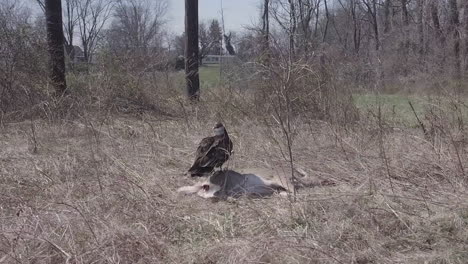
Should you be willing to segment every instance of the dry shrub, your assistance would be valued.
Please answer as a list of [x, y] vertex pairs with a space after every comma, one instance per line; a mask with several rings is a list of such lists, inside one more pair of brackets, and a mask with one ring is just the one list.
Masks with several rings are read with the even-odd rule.
[[[238, 89], [233, 81], [222, 86], [205, 88], [199, 103], [188, 103], [183, 96], [183, 77], [179, 72], [131, 71], [122, 65], [106, 66], [101, 72], [68, 75], [71, 94], [55, 104], [65, 108], [54, 112], [51, 103], [47, 104], [50, 116], [56, 112], [69, 113], [72, 118], [55, 116], [64, 122], [49, 122], [40, 119], [14, 123], [3, 122], [0, 127], [0, 197], [0, 260], [5, 262], [68, 263], [375, 263], [466, 263], [468, 212], [465, 176], [467, 157], [464, 102], [447, 96], [440, 102], [430, 101], [421, 120], [425, 128], [398, 126], [384, 112], [371, 108], [373, 115], [360, 115], [359, 121], [346, 86], [340, 86], [340, 79], [330, 74], [334, 58], [319, 59], [306, 62], [277, 61], [269, 69], [258, 64], [248, 89]], [[200, 140], [210, 133], [210, 126], [217, 121], [224, 121], [235, 145], [234, 154], [226, 165], [227, 168], [259, 167], [300, 169], [305, 175], [295, 175], [299, 180], [326, 180], [335, 184], [330, 186], [306, 185], [296, 191], [294, 199], [277, 196], [266, 199], [240, 199], [215, 202], [188, 196], [177, 196], [175, 189], [194, 182], [183, 175], [193, 160], [193, 153]]]
[[[268, 199], [243, 199], [213, 202], [195, 197], [180, 197], [173, 192], [176, 188], [193, 182], [182, 174], [190, 165], [196, 145], [210, 130], [207, 124], [219, 117], [224, 119], [235, 144], [235, 153], [227, 167], [274, 167], [287, 165], [277, 142], [273, 141], [269, 133], [281, 133], [277, 127], [268, 127], [250, 114], [237, 116], [222, 108], [235, 109], [224, 96], [231, 96], [236, 107], [249, 106], [227, 88], [207, 92], [203, 104], [187, 107], [187, 117], [168, 120], [146, 111], [139, 119], [126, 115], [88, 113], [69, 122], [51, 124], [38, 120], [34, 121], [37, 149], [33, 154], [30, 123], [5, 124], [0, 128], [1, 183], [4, 188], [0, 202], [1, 231], [0, 242], [1, 258], [8, 262], [33, 260], [37, 262], [102, 263], [132, 262], [137, 263], [243, 263], [255, 262], [276, 263], [420, 263], [463, 263], [466, 256], [467, 217], [466, 190], [455, 153], [450, 150], [450, 141], [442, 140], [440, 151], [436, 150], [419, 129], [389, 130], [379, 134], [384, 140], [385, 158], [381, 154], [381, 140], [365, 127], [349, 130], [321, 121], [294, 123], [297, 127], [293, 148], [296, 167], [303, 169], [309, 176], [334, 181], [336, 186], [303, 187], [297, 191], [295, 202], [276, 195]], [[389, 175], [394, 188], [390, 188]], [[467, 156], [462, 156], [465, 165]]]
[[308, 59], [300, 58], [292, 61], [282, 55], [271, 59], [268, 64], [232, 62], [221, 66], [226, 77], [222, 82], [225, 92], [220, 91], [219, 86], [206, 97], [211, 97], [213, 92], [220, 94], [214, 96], [213, 100], [223, 100], [222, 105], [235, 113], [240, 113], [245, 116], [247, 112], [262, 119], [270, 115], [277, 115], [277, 110], [283, 114], [299, 117], [303, 120], [324, 120], [343, 124], [347, 122], [352, 122], [358, 120], [358, 113], [352, 101], [351, 90], [346, 86], [341, 86], [338, 78], [333, 76], [334, 61], [323, 55]]
[[48, 90], [44, 78], [45, 69], [47, 58], [45, 53], [46, 49], [46, 45], [44, 36], [40, 26], [32, 25], [30, 12], [15, 1], [3, 1], [0, 5], [0, 59], [2, 62], [0, 65], [0, 112], [12, 114], [18, 117], [22, 115], [24, 110], [33, 107], [46, 97]]

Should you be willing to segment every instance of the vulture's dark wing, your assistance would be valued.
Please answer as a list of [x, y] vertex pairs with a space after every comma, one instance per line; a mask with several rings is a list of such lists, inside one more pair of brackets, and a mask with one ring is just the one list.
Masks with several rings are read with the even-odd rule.
[[216, 140], [214, 137], [209, 137], [202, 139], [202, 140], [199, 145], [196, 152], [196, 159], [198, 159], [207, 155], [207, 154], [215, 144]]
[[217, 145], [218, 140], [214, 137], [209, 137], [202, 139], [202, 140], [197, 148], [195, 160], [192, 166], [189, 170], [189, 172], [195, 172], [200, 170], [201, 168], [206, 167], [214, 167], [210, 164], [212, 163], [211, 159], [211, 155], [209, 155], [210, 151]]

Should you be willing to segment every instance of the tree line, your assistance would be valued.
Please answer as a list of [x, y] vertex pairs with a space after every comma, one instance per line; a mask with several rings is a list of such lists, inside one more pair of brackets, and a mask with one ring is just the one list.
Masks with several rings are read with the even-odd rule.
[[[458, 81], [468, 74], [468, 1], [446, 0], [418, 0], [414, 1], [398, 0], [262, 0], [260, 24], [250, 30], [257, 40], [263, 40], [260, 50], [265, 57], [269, 53], [287, 51], [296, 59], [307, 60], [324, 56], [335, 61], [337, 65], [354, 64], [354, 69], [342, 69], [342, 74], [352, 74], [356, 81], [363, 79], [367, 82], [373, 82], [365, 76], [374, 75], [374, 78], [384, 83], [417, 75], [438, 76], [445, 76]], [[253, 46], [246, 43], [242, 46]]]
[[[187, 54], [185, 42], [189, 40], [186, 35], [174, 35], [168, 28], [166, 17], [168, 2], [163, 0], [36, 0], [44, 10], [44, 15], [33, 21], [30, 13], [16, 1], [7, 0], [0, 3], [0, 52], [4, 63], [0, 72], [3, 99], [18, 94], [14, 79], [32, 72], [31, 66], [41, 62], [39, 50], [47, 43], [50, 54], [55, 56], [49, 71], [55, 74], [49, 79], [57, 85], [57, 91], [60, 95], [65, 89], [64, 69], [72, 68], [77, 45], [81, 47], [84, 63], [91, 63], [104, 55], [109, 55], [131, 64], [131, 68], [166, 69], [160, 63], [178, 55], [197, 53], [197, 65], [208, 54], [235, 53], [239, 61], [268, 66], [271, 60], [286, 57], [292, 62], [309, 64], [315, 69], [354, 87], [385, 87], [411, 85], [423, 82], [434, 82], [438, 79], [456, 83], [461, 92], [468, 70], [468, 0], [441, 0], [257, 0], [258, 6], [257, 19], [251, 24], [246, 21], [244, 30], [227, 34], [218, 19], [199, 23], [197, 13], [195, 26], [189, 30], [196, 34], [196, 41], [191, 40], [192, 51]], [[185, 1], [189, 5], [193, 5], [192, 11], [198, 11], [196, 1]], [[62, 60], [60, 53], [61, 47], [65, 47]], [[193, 60], [189, 65], [196, 66]], [[65, 67], [60, 63], [65, 60]]]

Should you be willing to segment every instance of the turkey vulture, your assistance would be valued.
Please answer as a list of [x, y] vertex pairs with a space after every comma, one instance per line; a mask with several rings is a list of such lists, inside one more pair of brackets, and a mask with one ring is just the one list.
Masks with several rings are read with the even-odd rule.
[[197, 149], [194, 163], [188, 171], [192, 178], [196, 176], [198, 177], [205, 176], [209, 174], [213, 171], [215, 167], [221, 167], [229, 158], [231, 154], [233, 146], [232, 141], [231, 141], [225, 128], [222, 123], [217, 123], [213, 129], [214, 131], [214, 136], [204, 138], [200, 143]]
[[229, 55], [236, 55], [236, 53], [233, 46], [232, 47], [231, 40], [231, 33], [228, 34], [230, 35], [224, 35], [225, 45], [226, 50], [228, 51]]

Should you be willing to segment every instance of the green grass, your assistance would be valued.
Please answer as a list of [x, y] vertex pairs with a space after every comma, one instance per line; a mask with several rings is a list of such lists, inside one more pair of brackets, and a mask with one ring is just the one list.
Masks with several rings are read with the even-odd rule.
[[219, 65], [213, 65], [211, 66], [204, 66], [200, 67], [199, 72], [200, 76], [200, 80], [202, 87], [211, 86], [215, 86], [219, 84], [220, 80], [220, 72]]
[[[439, 109], [446, 113], [455, 113], [456, 111], [452, 100], [447, 97], [433, 97], [409, 95], [387, 95], [383, 94], [379, 95], [367, 94], [355, 94], [353, 98], [355, 104], [363, 114], [372, 114], [377, 115], [379, 103], [380, 104], [382, 115], [386, 121], [390, 121], [397, 124], [401, 124], [407, 127], [415, 127], [419, 125], [414, 114], [415, 111], [420, 120], [424, 122], [426, 111], [431, 105], [435, 107], [435, 109]], [[456, 104], [462, 114], [464, 119], [468, 118], [468, 103], [465, 99], [465, 106], [458, 104]], [[411, 108], [409, 101], [414, 106], [414, 113]]]
[[[426, 96], [383, 94], [378, 95], [372, 94], [356, 94], [352, 97], [354, 98], [354, 103], [363, 114], [372, 114], [377, 115], [378, 111], [378, 106], [380, 105], [383, 116], [385, 120], [396, 124], [400, 124], [407, 127], [415, 127], [419, 125], [409, 103], [410, 101], [414, 108], [414, 110], [420, 119], [424, 119], [425, 109], [430, 103], [430, 98]], [[220, 72], [219, 65], [203, 65], [199, 70], [201, 86], [204, 87], [214, 87], [220, 84]], [[445, 109], [448, 107], [449, 103], [448, 99], [441, 98]], [[468, 109], [464, 109], [463, 111], [468, 117]]]
[[423, 117], [425, 101], [427, 98], [402, 95], [382, 95], [362, 94], [354, 95], [354, 104], [363, 112], [372, 112], [377, 114], [379, 104], [380, 104], [382, 113], [385, 117], [390, 118], [392, 121], [402, 123], [409, 126], [418, 125], [413, 111], [408, 102], [411, 102], [419, 118]]

